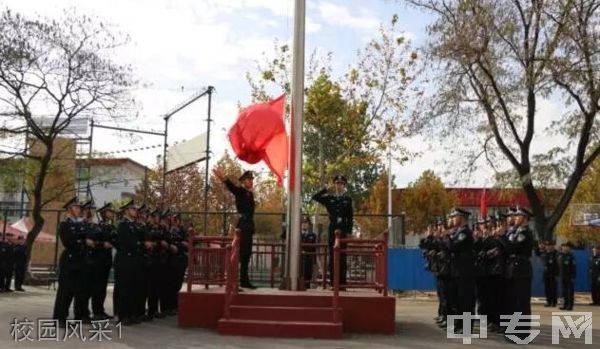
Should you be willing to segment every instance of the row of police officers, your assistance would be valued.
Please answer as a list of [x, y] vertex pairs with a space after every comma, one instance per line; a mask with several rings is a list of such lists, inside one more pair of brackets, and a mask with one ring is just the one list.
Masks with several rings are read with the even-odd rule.
[[0, 242], [0, 293], [5, 292], [12, 292], [11, 283], [14, 275], [14, 290], [22, 292], [26, 291], [22, 287], [25, 277], [27, 258], [27, 250], [23, 236], [19, 236], [15, 239], [7, 239], [5, 235]]
[[526, 208], [513, 208], [506, 214], [498, 213], [493, 222], [479, 221], [483, 229], [471, 230], [468, 224], [470, 213], [459, 208], [454, 209], [449, 215], [448, 227], [441, 218], [435, 227], [430, 225], [427, 235], [420, 243], [427, 261], [427, 269], [434, 273], [436, 277], [439, 305], [437, 322], [441, 329], [453, 324], [456, 333], [462, 333], [464, 322], [458, 321], [448, 325], [448, 315], [461, 315], [465, 313], [487, 315], [489, 331], [505, 332], [501, 326], [500, 315], [519, 312], [524, 315], [531, 315], [530, 303], [532, 268], [530, 259], [533, 249], [533, 235], [528, 225], [531, 214]]
[[[63, 327], [69, 314], [70, 304], [74, 303], [74, 319], [85, 322], [113, 318], [106, 313], [104, 305], [110, 270], [114, 269], [114, 287], [113, 298], [114, 314], [123, 325], [131, 325], [176, 314], [177, 306], [177, 294], [183, 283], [187, 260], [187, 232], [181, 222], [180, 215], [169, 210], [150, 209], [143, 205], [139, 207], [131, 200], [120, 208], [121, 220], [116, 224], [115, 219], [117, 212], [108, 204], [96, 210], [91, 202], [81, 204], [75, 197], [64, 206], [67, 212], [64, 220], [60, 223], [59, 234], [64, 249], [60, 256], [58, 274], [58, 285], [53, 316]], [[93, 218], [95, 211], [100, 215], [100, 220], [97, 224]], [[92, 312], [89, 311], [90, 300]]]
[[[479, 220], [476, 228], [472, 232], [468, 225], [469, 212], [457, 208], [450, 212], [448, 226], [443, 219], [438, 219], [437, 224], [429, 225], [426, 237], [420, 241], [427, 263], [427, 267], [436, 277], [439, 304], [437, 322], [442, 329], [448, 326], [447, 315], [459, 315], [465, 312], [487, 316], [489, 331], [503, 333], [506, 329], [501, 326], [500, 315], [511, 315], [519, 312], [523, 315], [531, 315], [530, 303], [532, 271], [531, 258], [534, 247], [534, 238], [529, 226], [529, 220], [532, 215], [530, 211], [521, 207], [512, 207], [505, 213], [499, 212], [494, 216]], [[574, 284], [576, 273], [576, 263], [569, 244], [562, 244], [560, 253], [555, 250], [553, 243], [540, 244], [535, 251], [538, 256], [544, 260], [544, 280], [548, 306], [557, 306], [557, 284], [560, 280], [564, 301], [561, 310], [572, 310], [574, 302]], [[590, 268], [593, 304], [600, 304], [600, 258], [597, 248], [594, 248]], [[462, 331], [463, 322], [454, 323], [458, 333]]]

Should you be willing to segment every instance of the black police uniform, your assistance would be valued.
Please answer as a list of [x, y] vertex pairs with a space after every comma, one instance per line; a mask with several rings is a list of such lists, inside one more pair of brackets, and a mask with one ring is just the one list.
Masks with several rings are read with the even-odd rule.
[[14, 250], [12, 244], [5, 240], [0, 242], [0, 292], [4, 292], [10, 289], [10, 282], [12, 277], [12, 273], [14, 262]]
[[[333, 193], [329, 193], [327, 188], [325, 188], [312, 196], [312, 200], [324, 205], [327, 210], [329, 217], [328, 239], [329, 267], [329, 273], [331, 277], [331, 282], [333, 285], [333, 264], [334, 256], [333, 249], [335, 242], [335, 230], [339, 229], [341, 232], [341, 237], [344, 238], [352, 234], [353, 222], [353, 212], [352, 199], [347, 192], [339, 194]], [[339, 279], [342, 286], [346, 284], [347, 264], [347, 257], [343, 252], [340, 257]], [[342, 244], [341, 249], [345, 249], [345, 244]]]
[[139, 229], [138, 223], [126, 216], [118, 225], [115, 246], [117, 250], [114, 262], [115, 281], [114, 292], [114, 299], [115, 313], [125, 326], [137, 321], [136, 316], [136, 309], [139, 305], [139, 301], [138, 296], [139, 288], [136, 284], [139, 277], [135, 274], [140, 272], [139, 267], [139, 262], [141, 250], [141, 245]]
[[487, 260], [486, 256], [488, 241], [489, 237], [485, 236], [474, 239], [473, 245], [475, 260], [475, 271], [476, 293], [476, 310], [478, 315], [489, 315], [489, 302], [490, 304], [488, 287]]
[[168, 307], [172, 312], [178, 310], [178, 294], [183, 284], [185, 272], [187, 265], [187, 248], [185, 242], [187, 242], [187, 237], [181, 226], [173, 226], [170, 230], [171, 243], [177, 248], [177, 252], [171, 254], [169, 267], [171, 272], [168, 301]]
[[253, 218], [255, 209], [255, 204], [253, 192], [243, 187], [235, 185], [227, 178], [224, 183], [229, 191], [235, 196], [236, 208], [239, 215], [237, 226], [241, 231], [240, 260], [240, 285], [243, 287], [247, 287], [251, 286], [248, 273], [248, 269], [252, 252], [253, 238], [255, 230], [255, 226]]
[[[461, 315], [465, 312], [473, 314], [475, 311], [475, 271], [474, 264], [475, 258], [473, 250], [473, 245], [474, 241], [472, 232], [467, 225], [454, 229], [449, 237], [449, 249], [451, 253], [451, 267], [450, 292], [453, 305], [452, 314], [457, 315]], [[462, 329], [462, 321], [458, 321], [454, 328]]]
[[563, 307], [560, 309], [572, 310], [574, 305], [574, 281], [576, 277], [576, 261], [574, 255], [570, 252], [566, 253], [561, 253], [559, 258], [560, 268], [560, 275], [563, 297]]
[[591, 287], [592, 303], [594, 305], [600, 305], [600, 252], [596, 256], [592, 256], [590, 260], [589, 267], [589, 271], [591, 283]]
[[147, 240], [153, 243], [154, 247], [149, 253], [147, 257], [148, 258], [146, 262], [148, 275], [147, 290], [147, 317], [151, 319], [155, 317], [158, 313], [160, 283], [161, 281], [160, 256], [160, 243], [162, 234], [160, 226], [155, 224], [148, 224]]
[[59, 230], [59, 236], [64, 249], [60, 257], [58, 268], [58, 287], [54, 306], [53, 319], [58, 320], [60, 325], [64, 325], [64, 321], [67, 319], [71, 302], [74, 300], [74, 314], [76, 319], [85, 319], [88, 315], [86, 292], [84, 281], [85, 277], [84, 252], [86, 230], [83, 222], [72, 217], [68, 217], [60, 223]]
[[107, 318], [104, 305], [109, 276], [113, 261], [112, 247], [106, 248], [104, 243], [108, 243], [113, 247], [116, 240], [116, 230], [112, 223], [108, 221], [101, 221], [96, 227], [94, 239], [96, 245], [96, 249], [94, 257], [94, 262], [92, 288], [92, 311], [96, 317]]
[[487, 284], [486, 288], [488, 320], [488, 324], [493, 324], [496, 330], [500, 328], [500, 316], [502, 313], [502, 302], [504, 295], [504, 277], [506, 262], [506, 254], [502, 240], [503, 236], [492, 236], [487, 239], [485, 244], [486, 272], [486, 280]]
[[556, 306], [558, 297], [557, 290], [557, 278], [559, 273], [558, 252], [554, 250], [550, 251], [541, 250], [539, 247], [535, 249], [535, 255], [542, 259], [544, 263], [544, 271], [543, 276], [545, 293], [546, 297], [546, 306]]
[[[520, 226], [509, 230], [506, 247], [507, 254], [506, 279], [506, 291], [507, 301], [504, 315], [511, 315], [516, 312], [520, 312], [524, 315], [531, 315], [531, 305], [530, 301], [531, 295], [531, 284], [532, 272], [531, 257], [533, 249], [533, 235], [528, 226]], [[528, 330], [529, 326], [520, 326], [520, 329]], [[516, 334], [519, 336], [526, 337], [526, 334]]]
[[441, 327], [445, 327], [447, 324], [447, 315], [452, 313], [452, 311], [456, 312], [455, 307], [456, 302], [451, 298], [450, 289], [451, 265], [451, 253], [449, 248], [450, 242], [450, 235], [445, 235], [435, 239], [435, 260], [437, 267], [437, 288], [440, 294], [439, 299], [440, 303], [438, 309], [438, 313], [441, 313], [441, 318], [439, 322]]
[[441, 319], [443, 315], [442, 306], [442, 297], [438, 280], [438, 265], [436, 257], [436, 252], [437, 254], [435, 243], [436, 238], [432, 234], [421, 239], [419, 243], [425, 263], [424, 269], [432, 273], [436, 279], [436, 289], [438, 300], [438, 318], [436, 319]]
[[[161, 318], [167, 315], [175, 309], [169, 307], [170, 297], [170, 286], [169, 282], [172, 272], [170, 266], [171, 255], [172, 253], [170, 249], [171, 239], [169, 227], [165, 224], [160, 224], [159, 229], [160, 233], [159, 237], [158, 254], [157, 277], [159, 281], [157, 290], [158, 294], [158, 303], [156, 317]], [[154, 304], [148, 306], [150, 314], [154, 309]], [[162, 218], [166, 217], [166, 213], [163, 213]]]
[[[313, 246], [303, 246], [302, 251], [304, 252], [302, 258], [303, 272], [303, 276], [305, 284], [306, 289], [310, 288], [310, 283], [312, 279], [313, 272], [313, 268], [315, 261], [316, 257], [315, 253], [317, 248]], [[310, 229], [307, 230], [303, 230], [301, 234], [301, 242], [305, 244], [317, 244], [317, 235]]]
[[135, 259], [134, 267], [136, 271], [135, 276], [134, 303], [133, 310], [133, 314], [136, 320], [143, 321], [146, 313], [146, 305], [148, 290], [148, 277], [151, 260], [151, 251], [143, 244], [148, 241], [148, 227], [145, 223], [138, 221], [135, 222], [137, 229], [137, 237], [139, 244], [138, 252]]
[[24, 244], [15, 244], [13, 251], [14, 258], [15, 286], [15, 290], [23, 291], [22, 286], [24, 281], [26, 269], [27, 259], [27, 246]]

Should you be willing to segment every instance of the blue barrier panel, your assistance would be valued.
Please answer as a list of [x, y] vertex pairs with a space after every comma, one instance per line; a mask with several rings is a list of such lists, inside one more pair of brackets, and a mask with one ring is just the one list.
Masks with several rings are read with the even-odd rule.
[[[420, 249], [416, 248], [390, 248], [388, 258], [389, 265], [388, 282], [389, 288], [393, 290], [435, 290], [435, 279], [432, 274], [424, 269], [425, 264], [425, 260]], [[574, 250], [577, 266], [577, 272], [575, 286], [576, 292], [590, 292], [590, 287], [588, 269], [589, 261], [591, 254], [589, 250]], [[538, 297], [544, 297], [543, 270], [543, 263], [541, 259], [534, 256], [532, 258], [533, 273], [532, 284], [532, 295]], [[560, 293], [560, 282], [558, 282], [559, 290]]]

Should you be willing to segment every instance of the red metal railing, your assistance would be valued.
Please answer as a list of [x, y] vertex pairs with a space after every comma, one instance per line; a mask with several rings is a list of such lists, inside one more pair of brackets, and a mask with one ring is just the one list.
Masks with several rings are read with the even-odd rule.
[[226, 246], [230, 245], [233, 239], [232, 237], [196, 236], [188, 235], [188, 259], [187, 282], [187, 291], [190, 292], [193, 284], [204, 284], [206, 289], [211, 285], [223, 286], [225, 283], [225, 260]]
[[224, 316], [226, 320], [230, 318], [230, 308], [234, 295], [238, 294], [239, 288], [239, 257], [241, 233], [240, 229], [236, 229], [234, 234], [235, 234], [231, 244], [226, 246], [225, 261], [226, 276], [225, 285]]

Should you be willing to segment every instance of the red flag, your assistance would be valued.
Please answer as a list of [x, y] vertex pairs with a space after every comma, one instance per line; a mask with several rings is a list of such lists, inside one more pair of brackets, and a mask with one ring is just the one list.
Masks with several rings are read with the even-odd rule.
[[486, 189], [484, 188], [482, 193], [480, 197], [480, 216], [483, 220], [484, 219], [487, 217], [487, 206], [486, 193]]
[[242, 160], [252, 164], [258, 163], [262, 159], [276, 176], [278, 180], [278, 184], [281, 185], [283, 176], [288, 160], [288, 139], [285, 129], [283, 116], [285, 103], [285, 94], [267, 103], [260, 103], [251, 105], [241, 110], [236, 122], [229, 131], [228, 136], [232, 147], [237, 156]]

